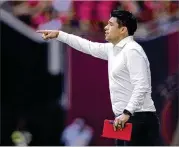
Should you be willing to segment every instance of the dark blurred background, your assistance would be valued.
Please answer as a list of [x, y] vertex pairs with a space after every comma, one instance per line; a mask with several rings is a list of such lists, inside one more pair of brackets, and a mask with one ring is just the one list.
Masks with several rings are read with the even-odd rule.
[[104, 145], [115, 145], [113, 140], [101, 137], [104, 119], [113, 119], [108, 87], [107, 66], [107, 62], [88, 56], [70, 48], [70, 47], [55, 40], [49, 41], [43, 41], [39, 34], [34, 31], [38, 29], [58, 29], [81, 36], [92, 41], [105, 42], [103, 29], [109, 18], [112, 9], [124, 9], [132, 12], [138, 18], [138, 29], [134, 37], [143, 47], [150, 61], [152, 78], [152, 97], [156, 105], [161, 124], [161, 145], [179, 145], [176, 135], [179, 135], [178, 114], [178, 84], [179, 64], [178, 60], [179, 50], [179, 2], [175, 1], [84, 1], [62, 0], [50, 0], [48, 1], [29, 0], [25, 1], [1, 1], [1, 69], [2, 73], [1, 84], [1, 145], [39, 145], [43, 146], [48, 145]]

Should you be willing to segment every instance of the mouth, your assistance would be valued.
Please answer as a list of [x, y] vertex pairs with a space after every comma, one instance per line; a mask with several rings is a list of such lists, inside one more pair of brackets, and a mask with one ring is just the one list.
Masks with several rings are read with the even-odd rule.
[[105, 33], [105, 37], [106, 36], [110, 33]]

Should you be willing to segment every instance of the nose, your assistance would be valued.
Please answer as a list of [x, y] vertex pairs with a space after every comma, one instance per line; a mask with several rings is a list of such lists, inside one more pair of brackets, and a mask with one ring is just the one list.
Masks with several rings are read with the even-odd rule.
[[108, 25], [107, 24], [104, 28], [104, 30], [107, 30], [108, 29]]

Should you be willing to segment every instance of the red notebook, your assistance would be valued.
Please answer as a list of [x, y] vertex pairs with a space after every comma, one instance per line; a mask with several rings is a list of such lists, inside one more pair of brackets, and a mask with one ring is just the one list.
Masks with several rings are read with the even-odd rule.
[[130, 123], [126, 123], [125, 128], [122, 129], [124, 130], [120, 130], [114, 131], [113, 124], [113, 120], [104, 120], [104, 124], [102, 137], [117, 139], [128, 141], [130, 141], [131, 137], [132, 129], [132, 124]]

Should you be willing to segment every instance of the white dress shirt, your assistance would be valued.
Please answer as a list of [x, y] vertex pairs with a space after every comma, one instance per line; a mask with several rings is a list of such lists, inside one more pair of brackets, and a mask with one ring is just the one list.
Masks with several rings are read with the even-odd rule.
[[147, 111], [154, 112], [156, 111], [153, 100], [151, 98], [151, 79], [149, 63], [148, 59], [142, 47], [138, 43], [133, 40], [133, 36], [129, 36], [120, 41], [119, 43], [114, 46], [112, 43], [100, 43], [92, 42], [77, 36], [60, 31], [59, 35], [57, 38], [58, 40], [67, 44], [73, 48], [84, 53], [86, 53], [101, 59], [108, 60], [108, 69], [109, 85], [110, 95], [112, 106], [113, 111], [116, 116], [122, 114], [124, 109], [129, 110], [132, 114], [135, 112], [142, 112]]

